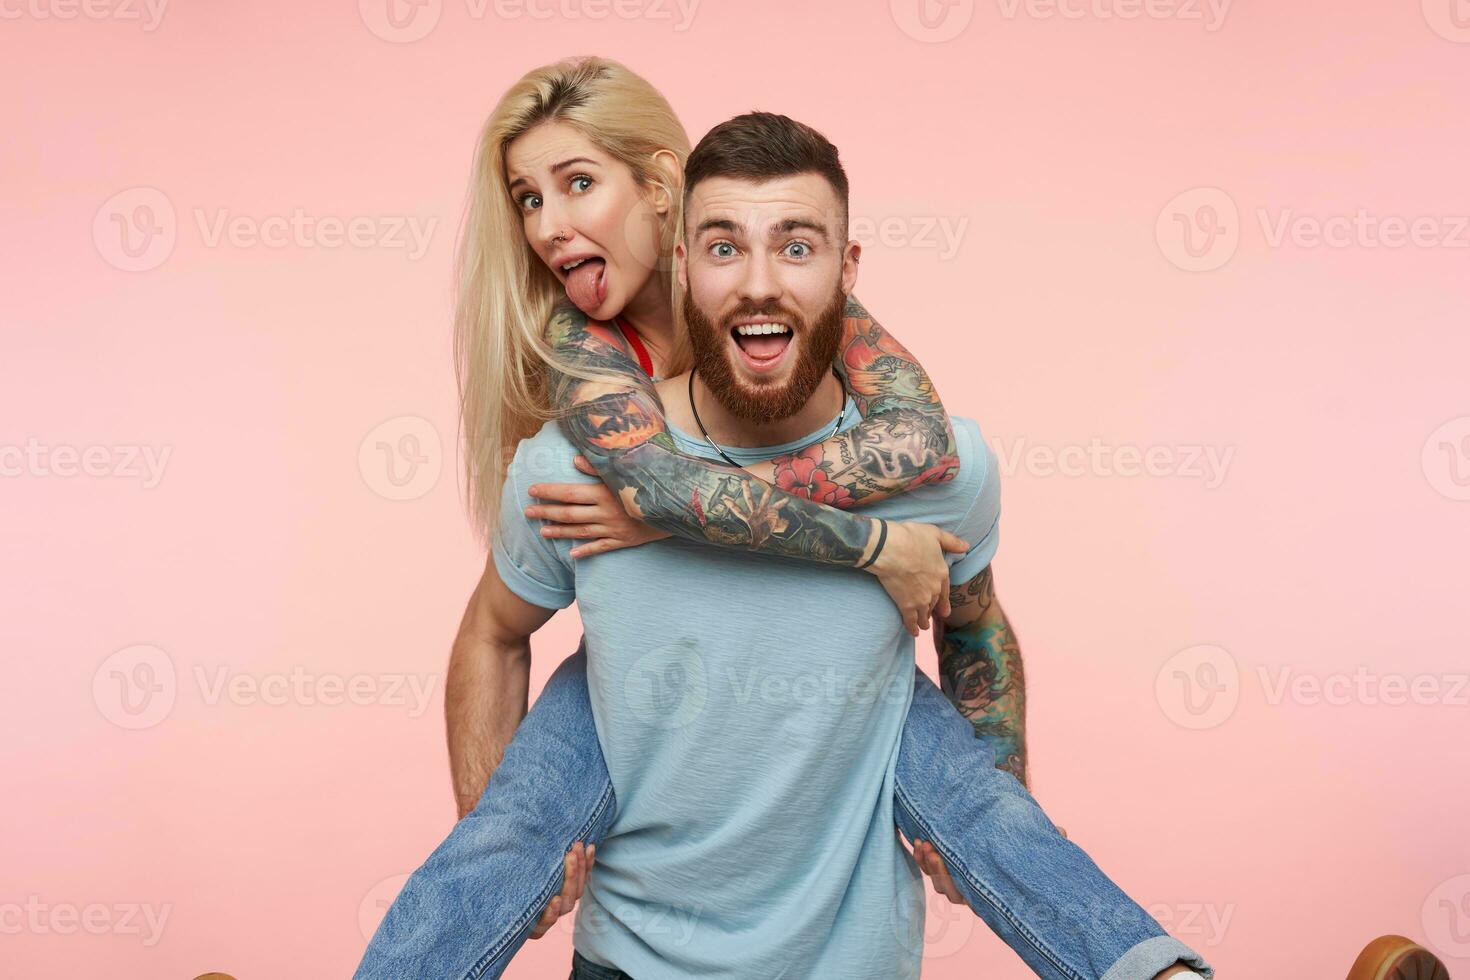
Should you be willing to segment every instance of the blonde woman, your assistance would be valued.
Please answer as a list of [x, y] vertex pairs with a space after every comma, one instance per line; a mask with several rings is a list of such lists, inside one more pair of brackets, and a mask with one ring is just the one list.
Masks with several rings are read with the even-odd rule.
[[[973, 548], [936, 527], [873, 522], [845, 509], [956, 477], [958, 466], [948, 419], [921, 367], [853, 301], [845, 312], [843, 343], [833, 366], [862, 410], [862, 421], [827, 439], [748, 470], [677, 450], [650, 379], [684, 372], [687, 362], [667, 258], [678, 233], [688, 141], [667, 103], [644, 81], [613, 61], [581, 59], [532, 71], [505, 95], [482, 133], [462, 257], [458, 350], [472, 507], [488, 537], [503, 520], [549, 520], [543, 534], [582, 540], [570, 553], [580, 560], [676, 534], [706, 545], [863, 569], [879, 578], [913, 633], [949, 611], [947, 550], [973, 571], [986, 568], [996, 543], [992, 532]], [[455, 786], [463, 820], [406, 885], [371, 943], [358, 977], [497, 977], [524, 940], [543, 931], [588, 888], [597, 842], [616, 833], [616, 797], [592, 718], [583, 649], [559, 666], [529, 714], [525, 714], [529, 636], [560, 603], [523, 575], [508, 589], [493, 539], [492, 555], [455, 647], [446, 699]], [[984, 572], [977, 593], [955, 597], [978, 608], [976, 617], [941, 643], [941, 669], [954, 705], [918, 670], [897, 761], [894, 819], [915, 844], [917, 859], [952, 901], [967, 902], [1043, 977], [1098, 976], [1127, 955], [1128, 977], [1175, 976], [1182, 958], [1209, 969], [1113, 886], [1082, 852], [1063, 838], [1026, 793], [1019, 650]], [[524, 516], [504, 512], [522, 503], [504, 484], [503, 468], [518, 442], [555, 417], [580, 451], [587, 482], [528, 488], [543, 500]], [[1106, 902], [1107, 917], [1057, 916], [1064, 889]], [[782, 356], [778, 335], [737, 339], [744, 356], [764, 361]], [[576, 955], [573, 977], [622, 978], [615, 966]]]

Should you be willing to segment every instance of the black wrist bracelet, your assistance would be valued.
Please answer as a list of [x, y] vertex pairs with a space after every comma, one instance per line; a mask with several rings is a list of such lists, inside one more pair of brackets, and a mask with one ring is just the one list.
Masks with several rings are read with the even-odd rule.
[[881, 552], [886, 541], [887, 527], [886, 521], [882, 518], [876, 518], [880, 523], [880, 532], [877, 544], [871, 557], [857, 567], [860, 569], [865, 569], [874, 563]]

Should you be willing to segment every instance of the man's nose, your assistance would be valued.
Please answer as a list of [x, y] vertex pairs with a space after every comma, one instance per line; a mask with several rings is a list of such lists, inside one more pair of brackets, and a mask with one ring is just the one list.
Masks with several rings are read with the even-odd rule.
[[782, 292], [780, 282], [769, 255], [759, 251], [752, 255], [746, 265], [740, 288], [741, 299], [758, 306], [778, 300]]

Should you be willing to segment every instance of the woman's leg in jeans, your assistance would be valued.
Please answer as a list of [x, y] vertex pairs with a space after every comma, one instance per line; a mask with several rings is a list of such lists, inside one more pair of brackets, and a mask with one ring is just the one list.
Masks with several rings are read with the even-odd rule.
[[498, 977], [528, 936], [547, 903], [561, 888], [565, 852], [577, 841], [599, 844], [614, 820], [615, 799], [594, 723], [587, 684], [585, 647], [560, 664], [515, 733], [476, 808], [456, 824], [447, 838], [408, 880], [374, 936], [355, 975], [356, 980], [478, 980]]
[[914, 696], [902, 735], [896, 774], [895, 821], [908, 840], [929, 840], [943, 858], [953, 879], [971, 907], [1040, 977], [1055, 980], [1148, 980], [1181, 960], [1207, 977], [1214, 974], [1202, 958], [1166, 933], [1160, 925], [1107, 878], [1086, 853], [1063, 837], [1014, 775], [996, 768], [993, 751], [927, 676], [916, 668]]

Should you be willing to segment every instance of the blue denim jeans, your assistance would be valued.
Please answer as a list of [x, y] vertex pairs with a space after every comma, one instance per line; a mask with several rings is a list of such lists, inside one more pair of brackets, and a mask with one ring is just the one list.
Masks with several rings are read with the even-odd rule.
[[[913, 699], [902, 735], [896, 774], [895, 820], [904, 837], [932, 841], [969, 905], [1036, 974], [1048, 980], [1147, 980], [1181, 960], [1208, 978], [1214, 973], [1199, 955], [1175, 939], [1113, 883], [1081, 849], [1064, 838], [1017, 779], [995, 766], [994, 752], [927, 676], [915, 668]], [[564, 855], [574, 842], [601, 843], [613, 823], [617, 805], [593, 720], [583, 649], [562, 662], [517, 730], [480, 801], [407, 882], [374, 935], [354, 980], [484, 980], [499, 977], [561, 885]]]

